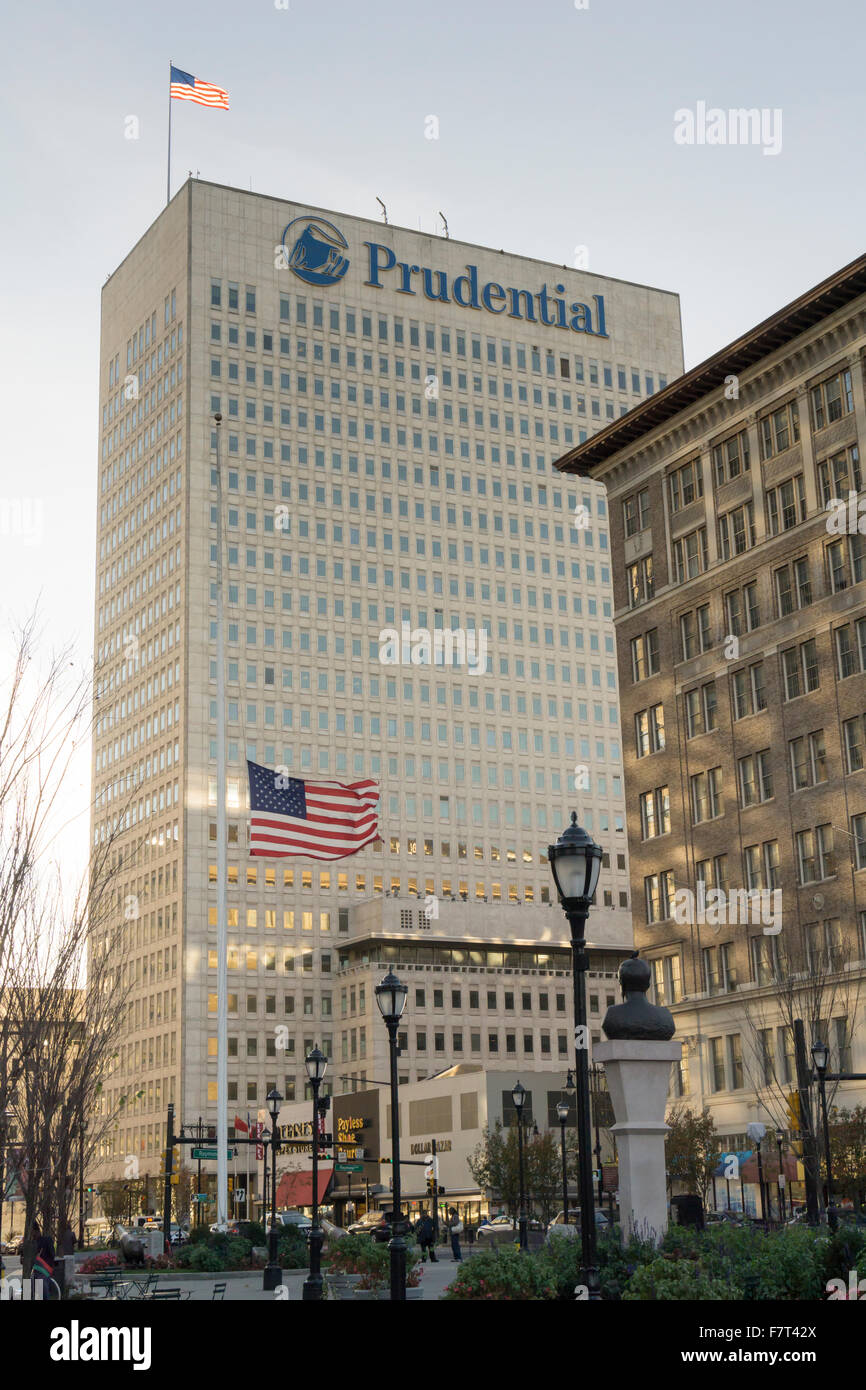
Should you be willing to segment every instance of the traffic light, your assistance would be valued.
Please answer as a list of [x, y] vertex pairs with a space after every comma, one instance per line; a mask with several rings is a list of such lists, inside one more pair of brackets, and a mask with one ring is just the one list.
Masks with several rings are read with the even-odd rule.
[[801, 1128], [801, 1104], [799, 1092], [791, 1092], [787, 1098], [787, 1114], [789, 1129], [794, 1133], [799, 1133]]

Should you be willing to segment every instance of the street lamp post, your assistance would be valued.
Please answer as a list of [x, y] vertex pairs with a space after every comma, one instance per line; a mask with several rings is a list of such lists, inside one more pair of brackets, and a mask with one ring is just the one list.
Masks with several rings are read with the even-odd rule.
[[776, 1135], [779, 1165], [778, 1186], [778, 1197], [780, 1224], [784, 1224], [786, 1217], [785, 1190], [785, 1177], [783, 1167], [783, 1152], [782, 1147], [784, 1136], [784, 1131], [780, 1128], [776, 1128]]
[[319, 1147], [318, 1102], [319, 1090], [327, 1065], [327, 1059], [316, 1046], [304, 1061], [313, 1095], [312, 1176], [313, 1215], [310, 1236], [310, 1262], [309, 1275], [303, 1286], [302, 1301], [321, 1301], [323, 1292], [323, 1283], [321, 1273], [321, 1252], [324, 1235], [319, 1223], [318, 1182], [318, 1153]]
[[833, 1183], [828, 1114], [825, 1077], [829, 1061], [829, 1047], [816, 1040], [811, 1049], [813, 1063], [817, 1074], [822, 1115], [827, 1183], [827, 1217], [830, 1230], [835, 1233], [837, 1229], [837, 1216], [833, 1198]]
[[[267, 1106], [271, 1117], [271, 1162], [273, 1179], [271, 1189], [271, 1215], [268, 1245], [269, 1249], [268, 1263], [263, 1272], [263, 1290], [271, 1291], [282, 1285], [282, 1270], [279, 1264], [277, 1247], [276, 1204], [276, 1156], [279, 1150], [278, 1120], [282, 1095], [276, 1090], [272, 1090], [266, 1097]], [[265, 1191], [265, 1202], [268, 1197]]]
[[563, 1198], [563, 1222], [568, 1225], [568, 1190], [567, 1169], [566, 1136], [565, 1131], [570, 1109], [568, 1101], [560, 1101], [557, 1106], [557, 1110], [561, 1131], [562, 1186]]
[[401, 1203], [400, 1153], [399, 1148], [399, 1110], [397, 1064], [397, 1032], [409, 989], [389, 970], [375, 989], [376, 999], [388, 1032], [390, 1068], [391, 1138], [393, 1182], [392, 1189], [392, 1237], [389, 1244], [390, 1256], [390, 1301], [406, 1301], [406, 1244], [403, 1234]]
[[521, 1251], [525, 1251], [528, 1245], [527, 1236], [527, 1219], [525, 1197], [523, 1135], [523, 1112], [526, 1096], [526, 1090], [518, 1080], [512, 1091], [512, 1099], [517, 1116], [518, 1144], [519, 1209], [518, 1218], [519, 1244]]
[[590, 1301], [601, 1298], [596, 1249], [596, 1232], [591, 1153], [591, 1121], [588, 1056], [589, 1040], [586, 1004], [586, 974], [589, 962], [585, 939], [586, 923], [599, 877], [603, 851], [577, 823], [576, 813], [572, 813], [572, 824], [547, 851], [558, 896], [569, 923], [572, 945], [576, 1078], [576, 1115], [579, 1147], [578, 1170], [581, 1217], [582, 1275]]

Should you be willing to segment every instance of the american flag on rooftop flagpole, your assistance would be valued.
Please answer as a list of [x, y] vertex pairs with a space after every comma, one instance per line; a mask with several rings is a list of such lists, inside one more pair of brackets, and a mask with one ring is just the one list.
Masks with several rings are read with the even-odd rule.
[[248, 761], [250, 800], [250, 855], [261, 857], [299, 856], [323, 860], [337, 860], [351, 855], [378, 839], [378, 784], [368, 778], [351, 784], [293, 778]]
[[229, 100], [227, 91], [192, 75], [172, 65], [170, 71], [170, 95], [172, 99], [188, 100], [204, 105], [229, 110]]

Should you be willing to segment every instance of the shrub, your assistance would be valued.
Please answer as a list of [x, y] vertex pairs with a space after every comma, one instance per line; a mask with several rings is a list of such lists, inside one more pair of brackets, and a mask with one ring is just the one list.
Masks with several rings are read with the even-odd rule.
[[239, 1223], [239, 1235], [253, 1246], [263, 1246], [267, 1244], [267, 1234], [262, 1223], [250, 1221], [244, 1221]]
[[557, 1284], [553, 1268], [546, 1254], [536, 1256], [521, 1252], [512, 1246], [500, 1246], [474, 1255], [472, 1259], [461, 1265], [456, 1279], [441, 1297], [446, 1300], [463, 1300], [536, 1301], [556, 1298]]
[[374, 1252], [381, 1247], [374, 1243], [369, 1235], [356, 1232], [334, 1240], [323, 1254], [322, 1266], [331, 1273], [363, 1274], [371, 1267], [371, 1263], [377, 1258]]
[[94, 1274], [111, 1272], [120, 1269], [118, 1254], [109, 1252], [109, 1253], [91, 1255], [76, 1266], [76, 1273], [83, 1274]]
[[186, 1244], [207, 1243], [211, 1234], [207, 1225], [203, 1224], [199, 1226], [193, 1226], [190, 1231]]
[[833, 1278], [841, 1278], [847, 1286], [850, 1270], [857, 1270], [858, 1279], [866, 1277], [866, 1230], [846, 1223], [841, 1223], [837, 1232], [817, 1241], [817, 1256], [824, 1297], [827, 1281]]
[[305, 1236], [295, 1228], [289, 1227], [279, 1236], [277, 1251], [280, 1268], [288, 1269], [306, 1268], [309, 1263], [309, 1250]]
[[704, 1271], [698, 1262], [685, 1258], [670, 1259], [663, 1255], [636, 1269], [622, 1293], [623, 1301], [671, 1301], [676, 1300], [699, 1301], [731, 1301], [739, 1299], [740, 1294], [737, 1289]]
[[178, 1263], [192, 1271], [205, 1272], [219, 1272], [225, 1268], [224, 1260], [218, 1252], [206, 1245], [199, 1243], [180, 1252]]

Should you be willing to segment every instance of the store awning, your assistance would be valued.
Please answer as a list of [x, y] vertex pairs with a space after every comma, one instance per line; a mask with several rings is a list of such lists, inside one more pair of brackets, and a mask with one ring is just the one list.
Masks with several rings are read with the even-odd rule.
[[[313, 1205], [313, 1178], [312, 1169], [284, 1173], [278, 1181], [276, 1206], [280, 1209], [290, 1209], [300, 1207], [309, 1207]], [[318, 1203], [322, 1204], [333, 1175], [333, 1167], [318, 1166]]]

